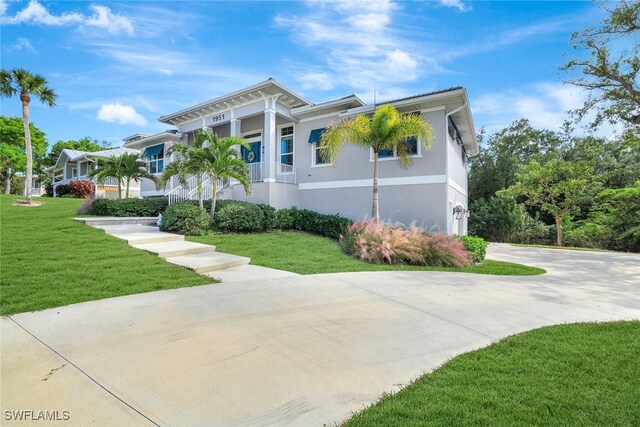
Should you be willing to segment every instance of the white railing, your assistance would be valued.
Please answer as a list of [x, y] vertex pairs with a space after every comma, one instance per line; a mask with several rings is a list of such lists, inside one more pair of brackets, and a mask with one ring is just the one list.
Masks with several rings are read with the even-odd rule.
[[280, 163], [275, 162], [276, 179], [275, 177], [276, 182], [288, 183], [295, 184], [296, 182], [296, 174], [295, 167], [292, 165]]
[[256, 163], [251, 163], [246, 165], [249, 167], [250, 173], [250, 181], [253, 182], [261, 182], [263, 179], [263, 164], [262, 162], [258, 162]]
[[[187, 180], [186, 185], [179, 185], [166, 194], [169, 204], [173, 204], [185, 200], [198, 200], [198, 186], [197, 184], [198, 176], [192, 176]], [[201, 184], [202, 190], [202, 196], [203, 200], [208, 200], [212, 199], [212, 177], [208, 175], [203, 175]], [[217, 178], [216, 183], [217, 192], [223, 190], [226, 185], [225, 181]]]

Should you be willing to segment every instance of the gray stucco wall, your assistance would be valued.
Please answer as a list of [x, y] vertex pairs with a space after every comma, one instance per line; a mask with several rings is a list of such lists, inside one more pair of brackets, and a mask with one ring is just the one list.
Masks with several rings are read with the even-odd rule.
[[[379, 192], [380, 215], [383, 220], [393, 222], [399, 222], [406, 225], [414, 223], [418, 226], [434, 231], [446, 231], [446, 218], [442, 203], [446, 199], [448, 186], [444, 184], [419, 184], [417, 185], [381, 186]], [[372, 193], [372, 187], [360, 187], [356, 188], [348, 188], [305, 190], [299, 191], [299, 207], [329, 214], [337, 213], [353, 220], [357, 220], [371, 217]]]

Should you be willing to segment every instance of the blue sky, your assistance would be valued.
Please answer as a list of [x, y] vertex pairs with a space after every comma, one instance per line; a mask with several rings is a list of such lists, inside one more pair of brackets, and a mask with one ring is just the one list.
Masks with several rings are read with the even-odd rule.
[[[33, 122], [47, 134], [49, 143], [88, 136], [120, 146], [123, 138], [136, 133], [155, 133], [168, 128], [157, 117], [256, 83], [271, 77], [316, 103], [354, 93], [371, 103], [375, 86], [378, 101], [454, 86], [467, 87], [476, 125], [495, 132], [519, 117], [528, 117], [535, 126], [557, 130], [565, 118], [564, 111], [580, 106], [586, 95], [582, 90], [563, 84], [557, 67], [564, 62], [563, 54], [571, 51], [567, 41], [572, 32], [598, 23], [605, 16], [595, 3], [571, 1], [552, 2], [435, 0], [431, 1], [311, 1], [139, 2], [84, 2], [0, 1], [1, 45], [2, 68], [22, 67], [46, 77], [58, 95], [57, 107], [49, 108], [33, 101], [31, 112]], [[20, 115], [19, 99], [2, 99], [2, 115]]]

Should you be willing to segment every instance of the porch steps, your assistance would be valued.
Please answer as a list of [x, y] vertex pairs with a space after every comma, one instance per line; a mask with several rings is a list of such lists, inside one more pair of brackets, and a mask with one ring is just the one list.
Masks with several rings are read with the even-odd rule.
[[148, 244], [172, 243], [180, 241], [184, 241], [184, 236], [176, 234], [158, 231], [157, 226], [155, 231], [132, 232], [122, 233], [113, 233], [111, 235], [122, 240], [124, 240], [132, 246]]
[[144, 225], [136, 224], [123, 224], [121, 225], [97, 225], [93, 227], [100, 229], [104, 231], [108, 234], [116, 234], [138, 232], [150, 232], [159, 231], [157, 226]]
[[214, 271], [224, 270], [238, 267], [249, 264], [250, 258], [217, 252], [204, 253], [180, 256], [167, 258], [167, 261], [184, 267], [192, 270], [197, 273], [202, 274]]
[[[132, 246], [164, 258], [166, 261], [215, 278], [215, 275], [206, 273], [217, 272], [223, 273], [229, 269], [231, 281], [240, 281], [244, 275], [248, 279], [253, 279], [266, 274], [260, 269], [269, 270], [262, 267], [256, 267], [258, 271], [237, 272], [240, 267], [249, 268], [255, 266], [249, 266], [250, 258], [217, 252], [215, 246], [193, 242], [185, 241], [183, 235], [161, 232], [156, 225], [158, 219], [154, 217], [88, 217], [73, 219], [102, 230], [106, 233], [125, 241]], [[287, 272], [281, 272], [274, 270], [279, 275], [287, 275]], [[217, 274], [224, 278], [225, 274]]]
[[156, 217], [80, 217], [78, 218], [74, 218], [75, 221], [82, 222], [88, 225], [94, 226], [101, 225], [143, 225], [156, 226], [158, 218]]
[[132, 244], [133, 247], [149, 252], [161, 257], [166, 258], [205, 253], [215, 252], [215, 246], [186, 241], [173, 241], [169, 242], [165, 242], [142, 244]]

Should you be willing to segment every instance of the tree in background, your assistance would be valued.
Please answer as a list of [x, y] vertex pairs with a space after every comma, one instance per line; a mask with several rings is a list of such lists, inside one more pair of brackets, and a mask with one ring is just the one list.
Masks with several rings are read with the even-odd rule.
[[337, 122], [332, 123], [323, 134], [321, 140], [321, 148], [326, 152], [329, 159], [334, 165], [342, 146], [347, 143], [373, 150], [373, 186], [372, 219], [377, 221], [379, 217], [378, 167], [379, 151], [384, 150], [393, 150], [397, 153], [401, 166], [408, 167], [411, 163], [411, 156], [406, 142], [409, 137], [415, 137], [426, 149], [430, 149], [433, 138], [433, 128], [420, 114], [409, 114], [401, 115], [394, 106], [387, 104], [376, 109], [372, 117], [359, 115]]
[[469, 233], [472, 235], [481, 236], [486, 239], [493, 242], [510, 242], [517, 231], [522, 227], [525, 216], [525, 212], [521, 204], [520, 206], [514, 197], [502, 196], [493, 196], [487, 199], [481, 198], [470, 204], [470, 209], [473, 214], [470, 218], [469, 223]]
[[47, 157], [46, 162], [48, 166], [54, 165], [63, 149], [69, 149], [90, 152], [94, 152], [104, 150], [111, 148], [111, 144], [106, 141], [99, 141], [96, 139], [92, 139], [89, 137], [85, 137], [79, 140], [72, 140], [64, 141], [60, 140], [53, 145], [49, 154]]
[[157, 186], [157, 178], [149, 172], [146, 161], [142, 158], [140, 154], [129, 153], [121, 155], [120, 157], [122, 168], [122, 173], [121, 177], [125, 182], [125, 198], [129, 198], [130, 183], [133, 181], [139, 182], [143, 178], [150, 180]]
[[599, 205], [599, 210], [605, 214], [605, 221], [609, 227], [613, 230], [617, 246], [614, 248], [631, 251], [640, 252], [640, 180], [631, 187], [620, 189], [611, 189], [605, 190], [598, 195]]
[[621, 121], [629, 125], [640, 125], [640, 49], [638, 34], [640, 34], [640, 2], [621, 0], [614, 3], [615, 7], [609, 8], [610, 3], [604, 3], [602, 7], [610, 14], [599, 26], [588, 28], [571, 36], [571, 43], [574, 50], [578, 51], [578, 55], [586, 51], [588, 55], [568, 60], [560, 69], [564, 71], [581, 73], [579, 77], [566, 81], [589, 90], [589, 97], [582, 108], [574, 111], [579, 121], [590, 111], [596, 111], [596, 116], [591, 126], [595, 128], [605, 121], [614, 122]]
[[31, 95], [35, 96], [42, 102], [52, 107], [55, 105], [56, 95], [54, 91], [47, 86], [47, 80], [40, 75], [35, 75], [24, 69], [17, 69], [7, 70], [3, 68], [0, 71], [0, 96], [5, 97], [11, 97], [19, 94], [20, 100], [22, 104], [22, 108], [25, 142], [26, 164], [26, 175], [25, 190], [27, 204], [32, 204], [33, 165], [32, 144], [30, 130], [30, 116], [29, 105], [31, 101]]
[[538, 207], [544, 212], [553, 216], [556, 228], [556, 244], [561, 247], [563, 243], [562, 233], [563, 229], [563, 221], [571, 214], [579, 212], [582, 201], [586, 198], [595, 195], [600, 184], [593, 182], [593, 167], [587, 162], [568, 162], [555, 159], [542, 164], [536, 161], [532, 161], [522, 167], [522, 171], [518, 173], [516, 183], [512, 186], [497, 193], [500, 195], [524, 197], [526, 204]]
[[[12, 185], [11, 182], [16, 176], [16, 172], [26, 172], [25, 136], [22, 118], [16, 117], [10, 117], [0, 116], [0, 175], [4, 184], [4, 193], [9, 194]], [[29, 124], [32, 143], [32, 151], [37, 170], [46, 152], [47, 146], [46, 135], [32, 123]]]
[[527, 119], [519, 119], [495, 134], [491, 135], [485, 144], [483, 130], [479, 136], [480, 154], [470, 159], [469, 186], [469, 197], [470, 203], [481, 199], [488, 199], [496, 194], [496, 192], [515, 184], [517, 172], [522, 164], [526, 164], [533, 160], [543, 162], [557, 155], [557, 149], [563, 144], [558, 134], [547, 130], [540, 130], [533, 128]]

